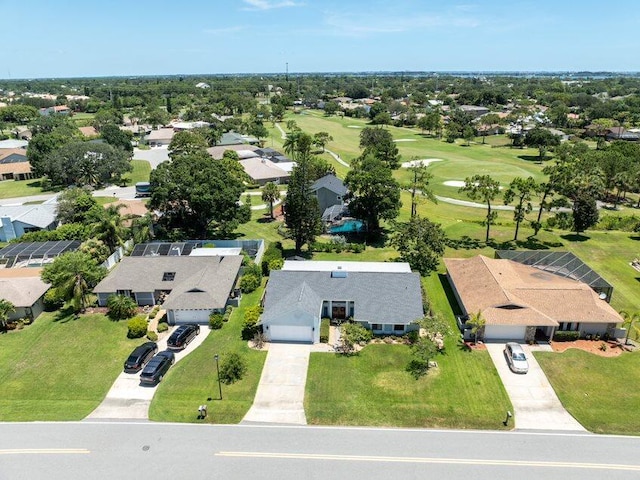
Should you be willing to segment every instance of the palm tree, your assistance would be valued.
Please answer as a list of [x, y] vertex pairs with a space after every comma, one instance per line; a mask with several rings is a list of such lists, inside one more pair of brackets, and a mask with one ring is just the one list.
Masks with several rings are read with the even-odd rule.
[[283, 143], [283, 148], [286, 154], [290, 156], [294, 160], [296, 160], [297, 147], [298, 139], [300, 135], [299, 131], [288, 132], [285, 139]]
[[0, 327], [2, 330], [6, 330], [7, 322], [10, 313], [15, 312], [15, 306], [9, 301], [4, 299], [0, 299]]
[[474, 344], [477, 344], [478, 337], [478, 333], [483, 329], [486, 324], [486, 321], [481, 312], [480, 309], [477, 313], [471, 314], [469, 318], [466, 323], [472, 326], [471, 332], [474, 336]]
[[631, 332], [634, 331], [636, 335], [640, 334], [640, 328], [638, 322], [640, 322], [640, 312], [630, 313], [624, 310], [619, 312], [623, 319], [621, 326], [626, 329], [625, 345], [627, 345], [630, 337]]
[[100, 216], [100, 217], [93, 225], [93, 233], [96, 238], [103, 241], [109, 248], [112, 253], [117, 247], [122, 245], [125, 234], [125, 230], [123, 226], [123, 218], [120, 214], [120, 210], [125, 206], [121, 204], [116, 205], [109, 205]]
[[262, 193], [262, 201], [269, 202], [270, 210], [270, 215], [271, 219], [274, 219], [273, 210], [273, 205], [275, 201], [279, 200], [281, 195], [277, 185], [272, 182], [268, 182], [264, 187]]

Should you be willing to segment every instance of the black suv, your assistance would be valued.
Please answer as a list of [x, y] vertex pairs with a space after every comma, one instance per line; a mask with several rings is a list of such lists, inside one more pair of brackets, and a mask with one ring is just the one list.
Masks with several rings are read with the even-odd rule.
[[172, 333], [167, 342], [167, 347], [173, 349], [183, 349], [199, 334], [200, 328], [198, 325], [189, 324], [181, 326], [176, 330]]
[[141, 383], [156, 384], [161, 381], [168, 370], [174, 362], [174, 353], [170, 351], [164, 351], [159, 353], [150, 360], [142, 371], [140, 378]]
[[134, 349], [124, 364], [124, 371], [128, 373], [134, 373], [139, 371], [153, 356], [158, 350], [157, 344], [154, 342], [147, 342]]

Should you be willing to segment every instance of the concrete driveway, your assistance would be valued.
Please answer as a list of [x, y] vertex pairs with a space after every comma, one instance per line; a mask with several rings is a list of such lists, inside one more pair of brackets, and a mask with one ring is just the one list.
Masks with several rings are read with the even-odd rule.
[[299, 344], [271, 343], [253, 404], [241, 423], [266, 423], [306, 425], [306, 418], [303, 405], [308, 365], [311, 345]]
[[504, 353], [504, 343], [487, 343], [486, 347], [494, 363], [512, 403], [514, 410], [515, 428], [519, 430], [539, 430], [586, 431], [565, 409], [562, 405], [545, 375], [532, 353], [532, 349], [543, 349], [543, 347], [534, 347], [523, 345], [529, 365], [529, 370], [527, 374], [517, 374], [512, 372], [507, 363]]
[[[140, 384], [140, 372], [134, 374], [122, 372], [118, 377], [102, 402], [85, 420], [103, 420], [107, 419], [120, 420], [148, 420], [148, 412], [151, 401], [157, 389], [157, 385], [149, 386]], [[176, 363], [193, 351], [204, 341], [210, 332], [209, 327], [201, 326], [200, 333], [183, 351], [175, 351], [175, 359]], [[158, 341], [158, 351], [166, 350], [170, 333], [178, 327], [174, 327], [163, 339]], [[127, 358], [122, 358], [123, 363]], [[142, 338], [140, 344], [144, 343]]]

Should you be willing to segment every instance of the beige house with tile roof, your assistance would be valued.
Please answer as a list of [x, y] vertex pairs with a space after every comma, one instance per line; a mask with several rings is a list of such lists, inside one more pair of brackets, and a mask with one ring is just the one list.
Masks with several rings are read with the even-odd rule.
[[13, 304], [16, 311], [9, 315], [9, 320], [13, 320], [21, 318], [28, 318], [33, 319], [37, 318], [44, 309], [43, 298], [50, 287], [50, 285], [42, 281], [40, 277], [43, 268], [0, 268], [0, 298], [7, 300]]
[[485, 320], [484, 340], [531, 340], [537, 335], [552, 337], [556, 330], [579, 331], [581, 335], [611, 333], [622, 320], [621, 316], [587, 284], [506, 259], [493, 259], [480, 255], [469, 259], [444, 258], [448, 278], [464, 317], [479, 312]]

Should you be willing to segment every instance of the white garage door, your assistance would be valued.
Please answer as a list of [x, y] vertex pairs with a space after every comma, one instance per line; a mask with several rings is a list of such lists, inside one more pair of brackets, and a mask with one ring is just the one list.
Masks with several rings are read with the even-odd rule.
[[210, 311], [208, 310], [174, 310], [174, 321], [175, 325], [192, 323], [201, 324], [208, 324]]
[[522, 340], [525, 338], [526, 326], [498, 325], [485, 325], [485, 340]]
[[312, 327], [298, 326], [285, 326], [271, 325], [269, 328], [271, 341], [296, 342], [306, 342], [313, 343], [313, 332]]

